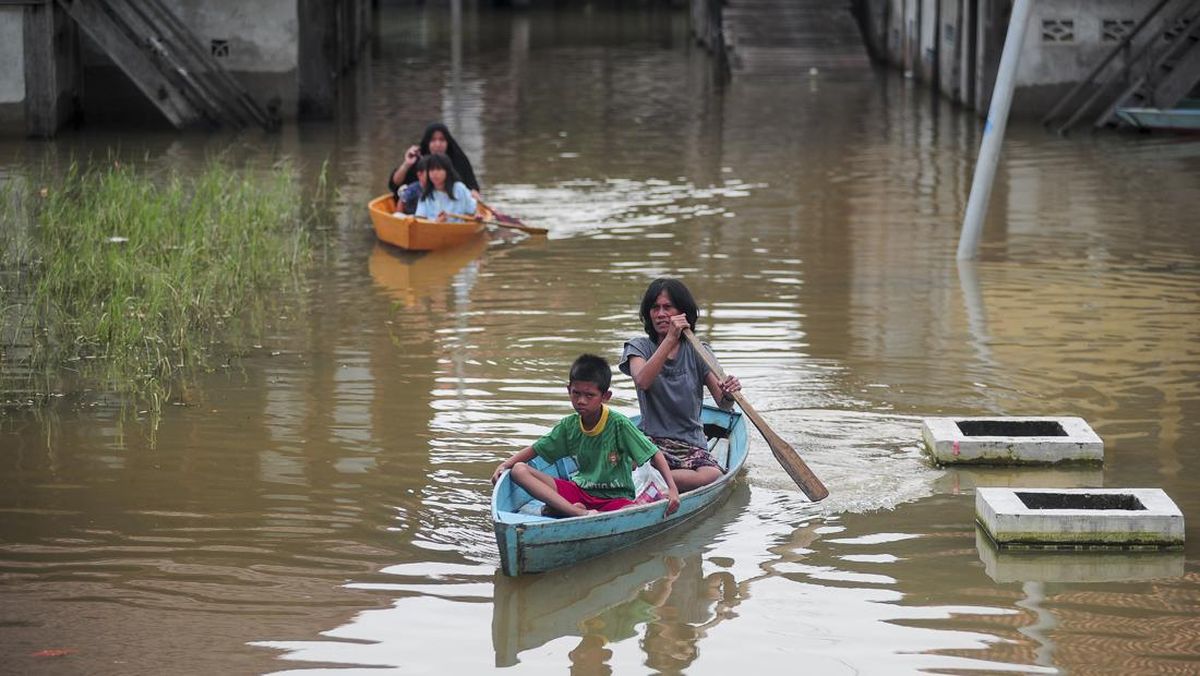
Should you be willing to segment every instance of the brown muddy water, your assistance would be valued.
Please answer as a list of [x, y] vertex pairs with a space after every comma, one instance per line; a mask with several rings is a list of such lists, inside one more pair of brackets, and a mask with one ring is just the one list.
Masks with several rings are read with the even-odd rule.
[[[102, 156], [116, 146], [153, 164], [186, 167], [213, 151], [295, 158], [311, 173], [328, 158], [342, 199], [328, 253], [253, 351], [200, 381], [186, 406], [168, 406], [155, 436], [103, 406], [3, 410], [0, 420], [0, 670], [9, 673], [245, 673], [388, 669], [401, 673], [730, 673], [752, 662], [761, 673], [1059, 673], [1180, 673], [1200, 671], [1200, 305], [1200, 138], [1148, 135], [1051, 136], [1032, 125], [1010, 125], [978, 264], [953, 261], [981, 122], [889, 72], [855, 82], [823, 77], [717, 85], [706, 55], [689, 41], [685, 13], [465, 11], [457, 39], [447, 9], [387, 11], [369, 54], [352, 77], [338, 121], [290, 126], [279, 135], [205, 136], [89, 129], [44, 145], [5, 141], [3, 173], [16, 174], [50, 156]], [[684, 278], [701, 302], [701, 329], [756, 406], [833, 491], [827, 502], [809, 505], [754, 434], [748, 470], [722, 507], [691, 530], [555, 573], [515, 580], [501, 577], [488, 515], [489, 476], [496, 463], [568, 412], [564, 371], [580, 351], [617, 357], [624, 339], [639, 334], [636, 306], [648, 280], [663, 273]], [[995, 551], [972, 524], [977, 485], [1162, 487], [1186, 513], [1184, 552], [1028, 555]], [[405, 146], [433, 119], [445, 119], [472, 157], [489, 201], [551, 230], [550, 237], [411, 257], [376, 244], [364, 208]], [[1087, 419], [1107, 443], [1104, 467], [1028, 471], [935, 469], [922, 454], [921, 416], [1075, 414]], [[614, 406], [636, 411], [631, 380], [617, 377]]]

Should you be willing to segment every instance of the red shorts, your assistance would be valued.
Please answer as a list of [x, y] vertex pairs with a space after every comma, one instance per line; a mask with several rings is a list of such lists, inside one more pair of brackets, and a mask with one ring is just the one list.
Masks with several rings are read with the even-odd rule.
[[555, 478], [555, 482], [557, 493], [569, 502], [583, 504], [585, 508], [592, 509], [602, 512], [615, 511], [635, 503], [631, 500], [624, 498], [604, 498], [595, 496], [588, 493], [571, 481]]

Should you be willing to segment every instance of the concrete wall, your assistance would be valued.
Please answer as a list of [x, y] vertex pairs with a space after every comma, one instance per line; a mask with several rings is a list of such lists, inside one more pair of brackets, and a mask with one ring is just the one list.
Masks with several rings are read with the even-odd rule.
[[[1077, 82], [1082, 80], [1118, 43], [1121, 29], [1117, 22], [1131, 28], [1154, 6], [1155, 0], [1043, 0], [1034, 6], [1017, 77], [1018, 88], [1013, 107], [1017, 113], [1039, 114], [1049, 109]], [[1142, 32], [1139, 39], [1134, 42], [1135, 50], [1162, 27], [1164, 14], [1160, 13]], [[1124, 58], [1118, 57], [1110, 67], [1110, 72], [1120, 67]]]
[[25, 95], [23, 24], [24, 11], [23, 7], [0, 7], [0, 63], [6, 64], [6, 68], [0, 69], [0, 104], [20, 103], [24, 101]]
[[0, 64], [5, 64], [0, 70], [0, 127], [5, 130], [5, 135], [10, 135], [14, 132], [23, 134], [25, 87], [25, 64], [24, 57], [23, 24], [24, 8], [19, 7], [0, 7]]
[[939, 69], [940, 25], [938, 19], [940, 7], [940, 0], [923, 0], [917, 4], [917, 22], [919, 33], [919, 60], [917, 69], [919, 78], [924, 82], [930, 83], [934, 87], [938, 87]]
[[[864, 0], [864, 14], [875, 19], [864, 22], [866, 30], [876, 33], [868, 39], [881, 45], [889, 63], [939, 91], [952, 100], [986, 113], [1014, 0]], [[1080, 80], [1118, 44], [1122, 31], [1131, 28], [1156, 4], [1157, 0], [1036, 0], [1021, 56], [1012, 113], [1031, 116], [1043, 113]], [[1155, 35], [1171, 12], [1171, 5], [1146, 28], [1134, 43], [1133, 50]], [[1119, 57], [1108, 70], [1119, 69], [1124, 57]]]
[[974, 43], [972, 26], [966, 22], [966, 17], [969, 13], [969, 0], [940, 0], [939, 13], [939, 37], [937, 55], [938, 69], [940, 75], [938, 85], [941, 92], [949, 99], [959, 102], [967, 100], [967, 91], [970, 79], [967, 75], [968, 61], [965, 57], [965, 53]]
[[297, 73], [299, 58], [299, 27], [296, 0], [257, 0], [252, 3], [236, 0], [165, 0], [165, 4], [180, 17], [198, 38], [253, 96], [259, 103], [276, 107], [284, 118], [295, 117], [297, 110]]
[[[298, 63], [298, 38], [299, 34], [296, 0], [257, 0], [250, 4], [242, 0], [164, 0], [166, 4], [214, 54], [225, 67], [234, 72], [259, 73], [294, 73]], [[214, 41], [224, 41], [224, 46], [214, 45]]]
[[[315, 89], [300, 75], [305, 69], [322, 77], [315, 95], [323, 111], [333, 111], [341, 76], [355, 64], [371, 30], [372, 11], [370, 0], [261, 0], [251, 3], [240, 0], [164, 0], [164, 4], [189, 28], [205, 50], [209, 51], [259, 103], [285, 119], [296, 118], [306, 91]], [[51, 75], [63, 75], [54, 80], [71, 89], [63, 94], [71, 101], [82, 103], [85, 122], [133, 124], [168, 124], [161, 113], [92, 40], [74, 29], [74, 22], [56, 8], [52, 28], [61, 20], [71, 24], [54, 34], [62, 37], [62, 45], [55, 44], [45, 61]], [[27, 6], [0, 6], [0, 134], [19, 135], [26, 133], [29, 101], [28, 72], [29, 61], [25, 33], [29, 31]], [[69, 57], [77, 64], [60, 73], [61, 60]]]

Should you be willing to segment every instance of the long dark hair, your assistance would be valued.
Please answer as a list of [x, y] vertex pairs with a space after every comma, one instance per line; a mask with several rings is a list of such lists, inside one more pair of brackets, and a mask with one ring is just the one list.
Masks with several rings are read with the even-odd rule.
[[649, 313], [661, 292], [666, 291], [674, 306], [686, 316], [691, 330], [695, 331], [698, 312], [698, 307], [690, 291], [683, 282], [672, 278], [658, 278], [651, 282], [646, 291], [641, 302], [639, 315], [642, 320], [645, 331], [652, 341], [657, 344], [659, 339]]
[[458, 174], [458, 179], [466, 185], [470, 190], [479, 190], [479, 184], [474, 174], [472, 165], [464, 152], [451, 134], [447, 126], [441, 122], [435, 122], [428, 125], [423, 134], [419, 145], [421, 155], [430, 155], [430, 142], [435, 132], [441, 132], [446, 139], [447, 143], [446, 155], [451, 159]]
[[443, 168], [446, 172], [445, 191], [450, 198], [454, 198], [454, 187], [456, 182], [461, 182], [449, 157], [439, 153], [425, 156], [423, 159], [426, 163], [425, 169], [427, 173], [427, 180], [421, 195], [422, 200], [429, 199], [436, 189], [430, 174], [434, 168]]

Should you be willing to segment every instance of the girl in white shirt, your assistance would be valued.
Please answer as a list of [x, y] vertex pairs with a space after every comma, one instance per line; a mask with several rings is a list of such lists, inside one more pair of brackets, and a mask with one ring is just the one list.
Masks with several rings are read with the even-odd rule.
[[443, 154], [437, 153], [427, 156], [427, 183], [417, 206], [415, 216], [445, 222], [449, 220], [455, 215], [474, 215], [477, 205], [468, 188], [459, 178], [449, 157]]

